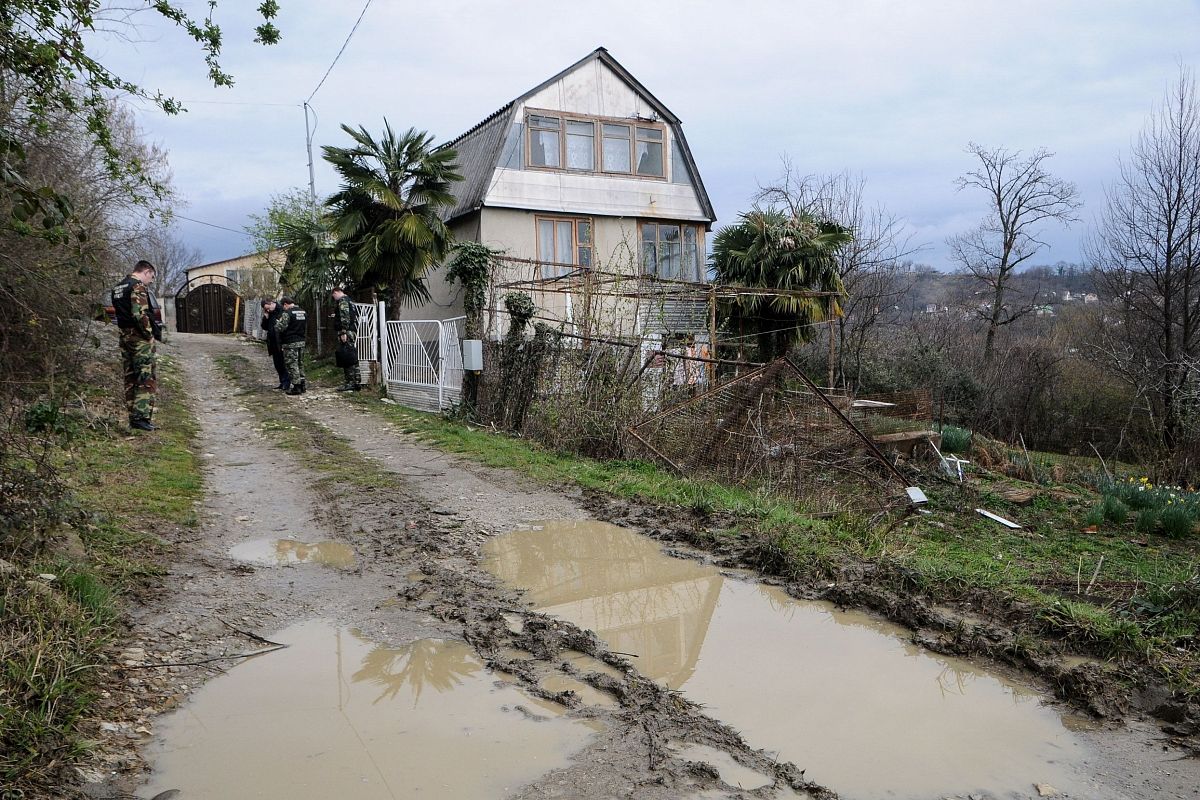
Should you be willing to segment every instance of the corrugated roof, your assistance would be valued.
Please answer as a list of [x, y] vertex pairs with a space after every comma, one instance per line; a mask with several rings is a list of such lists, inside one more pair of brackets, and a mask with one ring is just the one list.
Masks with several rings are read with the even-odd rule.
[[457, 202], [446, 218], [449, 221], [480, 208], [490, 186], [516, 106], [589, 61], [598, 59], [605, 64], [638, 94], [642, 95], [668, 124], [681, 151], [702, 208], [710, 221], [715, 221], [715, 213], [681, 128], [680, 120], [603, 48], [599, 47], [580, 60], [503, 106], [463, 134], [442, 146], [453, 147], [458, 151], [457, 163], [464, 180], [455, 185], [453, 192]]
[[510, 118], [515, 103], [510, 102], [465, 133], [443, 146], [452, 147], [457, 151], [456, 163], [463, 180], [455, 184], [452, 190], [457, 202], [445, 218], [449, 221], [478, 209], [481, 205], [495, 170], [499, 153], [511, 123]]

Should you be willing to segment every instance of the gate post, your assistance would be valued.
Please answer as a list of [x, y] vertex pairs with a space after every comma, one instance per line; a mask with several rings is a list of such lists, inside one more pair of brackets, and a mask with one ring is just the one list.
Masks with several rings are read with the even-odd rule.
[[385, 302], [378, 300], [376, 315], [379, 362], [384, 394], [388, 394], [388, 383], [390, 371], [389, 366], [388, 335]]
[[438, 327], [438, 358], [436, 380], [437, 378], [438, 402], [438, 413], [440, 414], [443, 409], [444, 377], [445, 375], [445, 327], [443, 321], [436, 320]]

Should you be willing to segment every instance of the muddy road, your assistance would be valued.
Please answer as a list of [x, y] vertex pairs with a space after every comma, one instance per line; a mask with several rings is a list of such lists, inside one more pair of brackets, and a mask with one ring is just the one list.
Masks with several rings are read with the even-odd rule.
[[1150, 725], [1105, 726], [1050, 702], [1028, 678], [922, 651], [904, 631], [867, 616], [800, 601], [744, 572], [716, 567], [704, 553], [675, 549], [668, 557], [654, 541], [594, 520], [581, 493], [533, 484], [517, 475], [464, 462], [427, 447], [327, 389], [289, 398], [272, 391], [270, 364], [259, 347], [223, 337], [177, 336], [173, 341], [199, 423], [207, 493], [196, 528], [182, 531], [163, 590], [137, 610], [121, 660], [128, 698], [104, 729], [109, 737], [89, 778], [96, 798], [179, 790], [181, 798], [542, 798], [1063, 797], [1137, 798], [1198, 796], [1197, 761], [1165, 748]]

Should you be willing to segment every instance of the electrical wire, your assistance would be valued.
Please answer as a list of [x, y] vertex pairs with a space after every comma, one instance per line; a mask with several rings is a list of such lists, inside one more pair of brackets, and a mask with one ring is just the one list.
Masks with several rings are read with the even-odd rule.
[[170, 216], [194, 223], [234, 233], [240, 234], [247, 237], [252, 236], [248, 232], [227, 227], [195, 219], [173, 212]]
[[310, 102], [322, 86], [334, 67], [337, 63], [359, 26], [367, 10], [371, 4], [372, 0], [367, 0], [359, 16], [343, 44], [324, 75], [305, 102]]

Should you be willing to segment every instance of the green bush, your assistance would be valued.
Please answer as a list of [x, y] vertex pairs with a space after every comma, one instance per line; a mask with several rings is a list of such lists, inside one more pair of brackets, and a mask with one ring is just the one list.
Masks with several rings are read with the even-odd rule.
[[1113, 495], [1105, 495], [1102, 504], [1103, 516], [1105, 520], [1118, 525], [1123, 524], [1127, 521], [1129, 513], [1129, 507], [1120, 499]]
[[943, 452], [961, 455], [969, 452], [973, 435], [972, 431], [952, 425], [943, 425], [941, 429], [942, 444], [941, 448]]
[[1099, 527], [1104, 521], [1105, 517], [1103, 504], [1091, 508], [1085, 518], [1085, 526], [1092, 526]]
[[1160, 513], [1157, 509], [1147, 508], [1138, 513], [1135, 524], [1135, 530], [1140, 533], [1145, 534], [1153, 533], [1157, 528], [1160, 517]]
[[1194, 519], [1187, 508], [1180, 506], [1171, 506], [1162, 511], [1159, 519], [1164, 535], [1174, 538], [1186, 538], [1192, 534], [1194, 526]]

